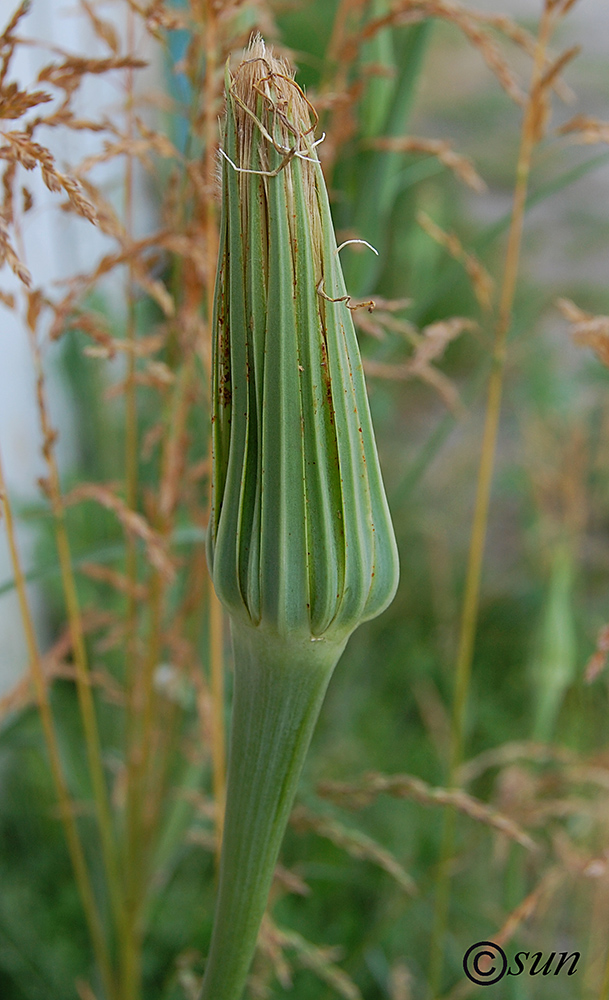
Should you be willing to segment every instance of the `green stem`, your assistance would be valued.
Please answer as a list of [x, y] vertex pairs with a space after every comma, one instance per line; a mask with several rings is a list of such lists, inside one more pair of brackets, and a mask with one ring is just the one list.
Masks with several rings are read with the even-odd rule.
[[265, 910], [276, 861], [304, 761], [329, 680], [347, 641], [301, 638], [284, 639], [231, 620], [235, 662], [234, 690], [226, 806], [219, 886], [213, 933], [200, 1000], [240, 1000], [255, 947], [259, 928]]

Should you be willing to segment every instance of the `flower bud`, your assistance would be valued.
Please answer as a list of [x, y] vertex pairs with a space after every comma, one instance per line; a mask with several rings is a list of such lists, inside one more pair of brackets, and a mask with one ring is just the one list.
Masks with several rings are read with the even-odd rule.
[[380, 471], [359, 351], [337, 251], [326, 189], [314, 139], [315, 113], [283, 60], [274, 57], [259, 36], [253, 40], [234, 76], [227, 75], [227, 104], [223, 146], [221, 243], [215, 302], [215, 336], [213, 370], [213, 480], [208, 552], [215, 590], [233, 620], [282, 637], [343, 640], [362, 622], [379, 614], [393, 598], [398, 578], [397, 550]]

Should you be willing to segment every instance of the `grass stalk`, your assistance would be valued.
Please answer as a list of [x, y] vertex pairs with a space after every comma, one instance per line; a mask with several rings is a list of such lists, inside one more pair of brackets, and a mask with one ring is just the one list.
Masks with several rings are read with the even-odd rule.
[[[137, 976], [132, 983], [137, 997], [141, 991], [141, 949], [143, 941], [143, 912], [149, 887], [150, 863], [153, 856], [153, 840], [159, 821], [168, 766], [167, 756], [170, 750], [172, 727], [169, 723], [166, 732], [161, 732], [159, 725], [159, 697], [155, 687], [155, 675], [163, 654], [163, 613], [166, 589], [166, 577], [155, 567], [150, 575], [148, 607], [149, 616], [147, 646], [137, 685], [136, 715], [131, 756], [132, 776], [132, 810], [136, 821], [138, 857], [133, 879], [133, 894], [132, 931], [137, 957]], [[167, 417], [161, 462], [159, 499], [155, 517], [155, 529], [165, 540], [170, 538], [179, 490], [183, 444], [188, 414], [189, 398], [194, 372], [194, 355], [185, 360], [177, 376], [171, 409]]]
[[145, 863], [147, 854], [147, 837], [149, 822], [145, 821], [143, 811], [146, 804], [149, 773], [152, 761], [154, 721], [157, 698], [154, 684], [155, 674], [161, 658], [162, 642], [162, 615], [164, 588], [160, 573], [155, 570], [150, 585], [149, 610], [149, 632], [147, 650], [142, 673], [142, 687], [143, 699], [140, 707], [141, 717], [141, 734], [138, 750], [139, 773], [137, 802], [141, 825], [140, 833], [144, 839], [139, 848]]
[[[157, 570], [153, 570], [150, 586], [150, 622], [147, 654], [142, 676], [141, 735], [138, 757], [141, 765], [140, 786], [140, 801], [144, 795], [148, 807], [142, 831], [145, 835], [154, 829], [156, 818], [154, 804], [161, 802], [155, 790], [163, 780], [161, 776], [165, 769], [165, 762], [157, 759], [154, 746], [155, 724], [157, 720], [158, 699], [154, 682], [156, 670], [160, 662], [163, 650], [163, 610], [166, 586], [166, 578]], [[155, 527], [161, 537], [167, 540], [171, 537], [174, 516], [178, 498], [182, 458], [188, 413], [190, 392], [194, 374], [194, 354], [190, 355], [183, 363], [177, 375], [171, 408], [167, 420], [161, 462], [159, 501], [155, 519]], [[158, 771], [153, 770], [158, 762]]]
[[58, 741], [45, 677], [26, 590], [26, 584], [17, 545], [12, 508], [9, 500], [2, 460], [0, 455], [0, 498], [4, 513], [9, 550], [27, 645], [31, 675], [41, 720], [50, 765], [71, 862], [91, 938], [94, 953], [107, 996], [111, 1000], [117, 996], [107, 944], [101, 919], [93, 891], [85, 857], [61, 760]]
[[[543, 97], [542, 80], [547, 50], [553, 27], [552, 4], [546, 0], [542, 14], [535, 49], [531, 78], [522, 125], [512, 209], [494, 338], [485, 417], [461, 619], [451, 720], [448, 777], [448, 787], [454, 786], [463, 751], [464, 727], [479, 609], [481, 579], [498, 433], [507, 349], [507, 339], [510, 328], [519, 267], [524, 217], [533, 150], [537, 140], [539, 119]], [[455, 813], [449, 809], [445, 814], [434, 911], [434, 922], [430, 952], [430, 987], [433, 997], [440, 992], [443, 967], [443, 951], [450, 899], [450, 866], [455, 834]]]
[[125, 931], [125, 915], [120, 887], [121, 882], [109, 796], [103, 765], [100, 740], [79, 602], [74, 574], [58, 468], [54, 448], [55, 434], [50, 423], [46, 401], [45, 382], [39, 349], [33, 332], [31, 338], [37, 385], [37, 399], [43, 437], [43, 451], [49, 474], [45, 486], [51, 506], [55, 536], [74, 659], [77, 695], [84, 734], [87, 761], [91, 782], [109, 898], [114, 921], [119, 938]]
[[[137, 551], [135, 538], [127, 533], [125, 561], [126, 576], [130, 584], [126, 610], [125, 675], [126, 705], [125, 736], [126, 770], [126, 808], [124, 845], [126, 932], [121, 944], [124, 998], [135, 998], [139, 995], [140, 965], [138, 954], [140, 949], [136, 927], [138, 904], [136, 875], [139, 862], [139, 819], [135, 800], [138, 771], [135, 753], [137, 700], [136, 696], [138, 651], [137, 644], [137, 603], [135, 593], [137, 578]], [[137, 336], [134, 293], [134, 259], [129, 255], [126, 278], [126, 339], [131, 349], [127, 351], [125, 390], [125, 495], [128, 509], [137, 511], [138, 491], [138, 435], [135, 341]], [[124, 211], [126, 236], [129, 241], [133, 239], [133, 204], [134, 170], [133, 155], [127, 154], [124, 181]], [[128, 67], [125, 78], [126, 137], [132, 140], [134, 128], [134, 72]], [[127, 51], [133, 53], [135, 45], [134, 11], [129, 7], [127, 11], [126, 37]]]

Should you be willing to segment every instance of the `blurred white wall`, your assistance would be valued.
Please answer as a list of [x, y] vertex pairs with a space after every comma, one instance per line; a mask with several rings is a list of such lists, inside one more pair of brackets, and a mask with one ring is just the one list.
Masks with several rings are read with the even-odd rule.
[[[39, 497], [36, 481], [44, 472], [35, 396], [34, 376], [27, 334], [19, 317], [0, 304], [0, 450], [14, 508]], [[90, 267], [114, 245], [90, 224], [60, 210], [64, 195], [49, 193], [35, 169], [19, 178], [34, 192], [34, 206], [24, 218], [22, 252], [33, 279], [33, 286], [59, 296], [62, 289], [53, 284]], [[18, 35], [40, 44], [18, 47], [8, 77], [33, 90], [40, 68], [58, 56], [52, 46], [71, 54], [107, 57], [110, 51], [96, 38], [84, 13], [79, 12], [77, 5], [59, 3], [54, 0], [34, 0], [28, 13], [19, 24]], [[14, 592], [0, 596], [0, 696], [11, 688], [28, 664], [17, 598]], [[104, 112], [117, 113], [123, 94], [125, 71], [117, 71], [108, 78], [89, 76], [75, 106], [90, 120]], [[61, 170], [102, 148], [100, 136], [85, 131], [70, 133], [66, 130], [42, 129], [35, 137], [50, 148]], [[59, 384], [52, 374], [52, 351], [49, 357], [49, 398], [54, 425], [60, 428], [58, 455], [62, 466], [71, 458], [70, 415]], [[95, 169], [94, 180], [120, 204], [124, 162], [118, 161]], [[140, 177], [135, 200], [136, 225], [140, 231], [151, 224], [151, 212]], [[18, 535], [23, 566], [27, 570], [33, 566], [33, 532], [21, 524]], [[12, 575], [5, 533], [0, 523], [0, 588]], [[122, 305], [122, 280], [120, 274], [103, 286], [119, 313]], [[0, 270], [0, 289], [20, 295], [19, 283], [6, 266]], [[43, 647], [46, 640], [40, 602], [34, 586], [30, 593]], [[0, 5], [0, 29], [4, 26], [19, 0], [1, 0]], [[115, 19], [126, 16], [121, 4], [114, 11], [104, 7], [104, 18], [112, 14], [121, 37], [125, 38], [125, 25]], [[0, 129], [20, 128], [19, 122], [0, 122]]]

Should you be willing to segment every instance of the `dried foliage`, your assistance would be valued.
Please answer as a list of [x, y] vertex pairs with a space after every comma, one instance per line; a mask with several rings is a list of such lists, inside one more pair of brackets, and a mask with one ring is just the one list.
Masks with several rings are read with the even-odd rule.
[[597, 638], [596, 649], [586, 665], [585, 674], [585, 678], [588, 683], [592, 683], [605, 669], [607, 665], [607, 658], [609, 654], [609, 626], [605, 625], [600, 630]]
[[604, 365], [609, 367], [609, 316], [596, 316], [579, 308], [576, 304], [567, 299], [560, 299], [557, 303], [563, 316], [570, 322], [573, 339], [578, 345], [591, 347]]
[[[466, 763], [461, 770], [463, 782], [468, 784], [490, 770], [497, 768], [495, 783], [498, 806], [527, 827], [542, 831], [554, 857], [546, 869], [545, 878], [554, 889], [558, 881], [572, 876], [582, 880], [602, 878], [606, 872], [606, 859], [603, 845], [607, 819], [606, 802], [598, 797], [598, 790], [605, 792], [609, 789], [609, 772], [606, 759], [595, 757], [588, 760], [563, 747], [525, 742], [513, 742], [484, 753]], [[577, 837], [576, 828], [569, 823], [572, 816], [584, 817], [594, 830], [586, 845]], [[511, 927], [513, 921], [507, 920], [507, 926]], [[601, 845], [600, 853], [595, 844]]]
[[387, 13], [369, 20], [353, 35], [342, 40], [342, 45], [336, 45], [336, 58], [348, 64], [352, 61], [355, 49], [365, 41], [374, 37], [383, 27], [412, 24], [433, 17], [453, 25], [460, 30], [480, 53], [507, 93], [518, 103], [523, 103], [523, 94], [508, 63], [501, 53], [488, 27], [495, 28], [519, 46], [530, 52], [534, 43], [532, 37], [509, 18], [502, 15], [491, 15], [471, 9], [455, 0], [398, 0]]
[[267, 916], [263, 922], [259, 942], [259, 949], [272, 964], [276, 976], [279, 982], [286, 990], [292, 986], [292, 966], [285, 954], [293, 953], [292, 961], [297, 965], [312, 971], [338, 995], [347, 1000], [362, 1000], [362, 995], [354, 982], [334, 963], [340, 955], [339, 949], [317, 947], [296, 932], [287, 930], [278, 926]]
[[[463, 317], [455, 317], [448, 320], [435, 323], [425, 328], [419, 333], [408, 324], [402, 324], [401, 330], [415, 346], [412, 358], [403, 363], [386, 363], [368, 359], [364, 360], [364, 367], [368, 376], [396, 380], [406, 380], [417, 377], [434, 387], [450, 409], [458, 416], [463, 415], [463, 408], [456, 388], [451, 380], [432, 363], [442, 357], [448, 345], [464, 331], [472, 331], [477, 329], [476, 321]], [[358, 325], [363, 325], [360, 319]]]
[[477, 172], [470, 158], [456, 153], [448, 142], [441, 140], [434, 140], [417, 137], [389, 137], [370, 140], [370, 145], [374, 148], [390, 152], [417, 153], [434, 156], [451, 171], [465, 184], [478, 193], [483, 193], [486, 189], [486, 184]]
[[417, 216], [418, 223], [431, 238], [444, 247], [454, 259], [462, 263], [469, 277], [478, 302], [482, 309], [490, 311], [493, 304], [494, 282], [490, 275], [474, 255], [464, 250], [456, 234], [444, 232], [425, 212], [419, 212]]
[[424, 805], [449, 805], [473, 819], [491, 826], [530, 851], [537, 851], [537, 846], [530, 836], [507, 816], [498, 812], [459, 789], [433, 788], [418, 778], [408, 775], [386, 775], [371, 773], [364, 776], [362, 780], [354, 784], [338, 783], [325, 783], [319, 787], [319, 794], [337, 803], [352, 808], [363, 808], [368, 805], [380, 794], [387, 794], [399, 798], [411, 798]]
[[593, 117], [582, 115], [578, 115], [571, 119], [558, 129], [559, 134], [571, 136], [573, 142], [583, 144], [609, 143], [609, 123], [603, 122]]
[[292, 812], [290, 823], [297, 832], [312, 831], [343, 849], [351, 856], [357, 859], [372, 861], [391, 875], [402, 888], [410, 894], [416, 893], [416, 886], [412, 878], [389, 852], [371, 838], [356, 829], [350, 829], [336, 820], [313, 813], [302, 806], [297, 806]]

